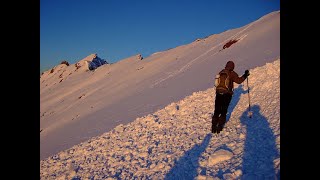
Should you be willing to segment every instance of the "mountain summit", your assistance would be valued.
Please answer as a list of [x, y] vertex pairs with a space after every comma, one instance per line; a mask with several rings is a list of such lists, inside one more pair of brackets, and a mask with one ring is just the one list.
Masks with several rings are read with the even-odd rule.
[[76, 62], [76, 67], [84, 67], [84, 68], [89, 70], [93, 70], [97, 68], [102, 65], [107, 64], [108, 64], [108, 62], [98, 57], [97, 54], [92, 54], [88, 56], [81, 60], [77, 63]]

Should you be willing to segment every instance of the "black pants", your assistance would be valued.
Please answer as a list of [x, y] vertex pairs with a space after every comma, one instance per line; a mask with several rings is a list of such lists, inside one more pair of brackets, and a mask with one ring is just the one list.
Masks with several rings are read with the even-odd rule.
[[212, 128], [213, 128], [218, 126], [219, 131], [221, 131], [226, 121], [226, 116], [229, 105], [232, 98], [232, 94], [222, 94], [216, 93], [215, 103], [215, 107], [214, 112], [212, 119]]

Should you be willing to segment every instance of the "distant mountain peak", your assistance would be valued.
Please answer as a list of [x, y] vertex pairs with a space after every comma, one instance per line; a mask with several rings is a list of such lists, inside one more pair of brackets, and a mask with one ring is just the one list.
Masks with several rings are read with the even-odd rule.
[[77, 63], [74, 65], [78, 68], [77, 69], [84, 66], [85, 67], [89, 70], [93, 70], [97, 68], [102, 65], [107, 64], [109, 64], [106, 60], [102, 59], [95, 53], [94, 54], [90, 54], [90, 55], [81, 60]]
[[92, 60], [97, 58], [98, 57], [96, 53], [95, 53], [88, 55], [88, 56], [81, 60], [82, 61], [86, 60], [87, 61], [92, 61]]

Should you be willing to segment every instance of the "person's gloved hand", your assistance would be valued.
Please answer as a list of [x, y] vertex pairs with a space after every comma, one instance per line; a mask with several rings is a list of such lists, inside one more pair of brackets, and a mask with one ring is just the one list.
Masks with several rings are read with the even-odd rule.
[[244, 77], [245, 75], [245, 79], [246, 78], [250, 75], [249, 70], [245, 70]]

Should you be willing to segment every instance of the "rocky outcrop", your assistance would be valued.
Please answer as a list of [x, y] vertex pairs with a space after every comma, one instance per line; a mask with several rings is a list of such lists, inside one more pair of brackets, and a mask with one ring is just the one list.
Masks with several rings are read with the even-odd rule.
[[230, 46], [238, 41], [238, 39], [234, 39], [236, 40], [231, 40], [226, 43], [223, 47], [223, 49], [229, 48]]
[[104, 60], [98, 57], [97, 54], [95, 54], [92, 59], [93, 60], [89, 61], [91, 60], [87, 61], [88, 65], [88, 69], [91, 70], [93, 70], [97, 68], [102, 65], [107, 64], [108, 64], [107, 61]]
[[98, 54], [92, 54], [90, 55], [76, 63], [75, 65], [76, 69], [78, 69], [82, 67], [84, 67], [84, 69], [89, 70], [93, 70], [101, 66], [101, 65], [108, 64], [108, 62], [106, 60], [102, 59], [101, 58], [96, 55]]
[[69, 63], [68, 62], [64, 60], [65, 61], [63, 61], [59, 64], [64, 64], [68, 66], [69, 66]]
[[136, 56], [138, 60], [142, 60], [143, 58], [141, 54], [140, 54], [136, 55]]

